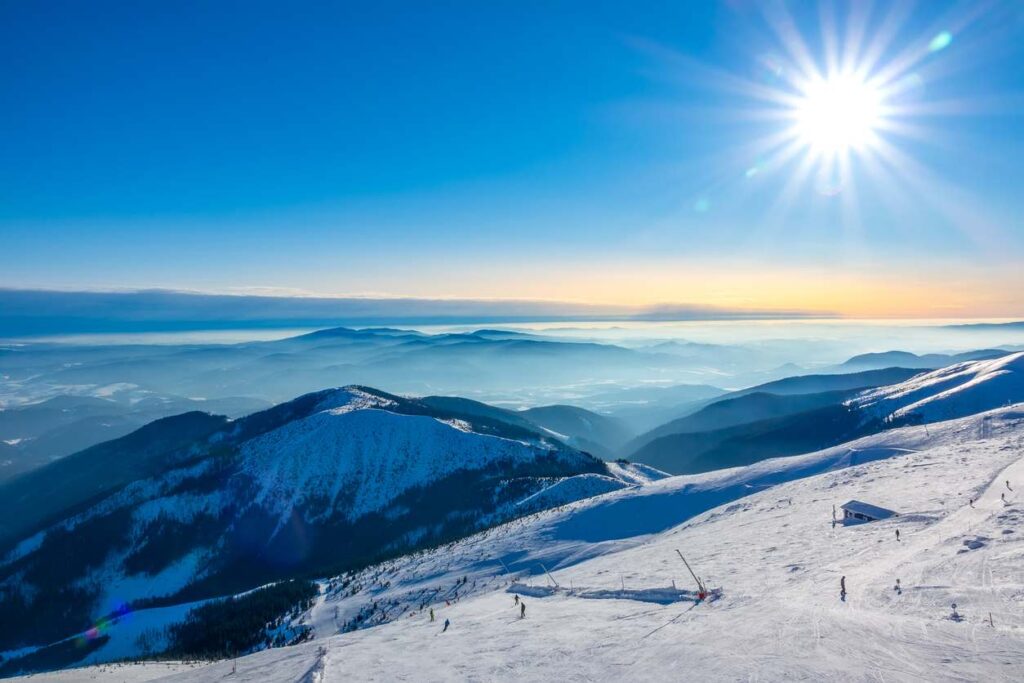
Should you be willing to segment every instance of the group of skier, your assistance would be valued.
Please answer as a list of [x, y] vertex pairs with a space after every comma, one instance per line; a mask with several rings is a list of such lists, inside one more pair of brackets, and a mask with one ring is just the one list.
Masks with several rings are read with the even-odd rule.
[[[517, 593], [516, 595], [515, 593], [513, 607], [518, 606], [520, 614], [519, 618], [524, 620], [526, 611], [525, 601], [521, 600]], [[446, 617], [441, 633], [446, 632], [450, 626], [450, 620]], [[434, 622], [435, 617], [433, 608], [430, 608], [429, 614], [430, 616], [430, 622]]]
[[[520, 615], [520, 619], [525, 618], [526, 607], [525, 606], [525, 601], [521, 600], [518, 594], [514, 595], [513, 607], [519, 607]], [[846, 578], [845, 575], [840, 578], [840, 600], [845, 602], [847, 594], [846, 585]], [[902, 588], [900, 579], [897, 578], [895, 583], [894, 590], [898, 595], [902, 595]], [[446, 618], [443, 626], [442, 633], [447, 631], [450, 625], [450, 620]], [[897, 542], [901, 542], [901, 533], [898, 527], [895, 530], [895, 537]], [[432, 607], [430, 610], [430, 620], [432, 623], [435, 619], [434, 611]], [[1008, 479], [1005, 483], [1007, 489], [1013, 491]], [[974, 499], [972, 498], [969, 503], [972, 508], [974, 507]], [[1006, 503], [1005, 494], [1003, 492], [1002, 497], [1004, 504]], [[835, 511], [833, 511], [833, 527], [835, 524]]]

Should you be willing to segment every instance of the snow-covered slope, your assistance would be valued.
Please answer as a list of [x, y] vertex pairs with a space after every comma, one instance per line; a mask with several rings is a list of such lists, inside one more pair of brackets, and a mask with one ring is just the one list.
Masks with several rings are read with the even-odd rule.
[[537, 455], [536, 445], [508, 439], [478, 435], [464, 423], [419, 415], [397, 415], [384, 410], [361, 409], [354, 411], [322, 411], [248, 442], [242, 446], [243, 471], [256, 483], [255, 501], [284, 518], [294, 509], [304, 508], [313, 518], [324, 518], [337, 512], [354, 521], [370, 512], [383, 510], [389, 503], [410, 489], [440, 480], [459, 470], [477, 470], [501, 461], [530, 463]]
[[621, 460], [607, 463], [608, 469], [617, 477], [623, 480], [637, 484], [645, 484], [669, 477], [669, 474], [648, 465]]
[[[308, 617], [319, 637], [312, 643], [239, 658], [233, 681], [451, 680], [758, 680], [1015, 681], [1024, 667], [1024, 404], [937, 424], [894, 429], [814, 454], [762, 462], [745, 468], [661, 480], [533, 515], [438, 549], [401, 558], [324, 583], [323, 595]], [[897, 510], [896, 518], [857, 526], [832, 525], [833, 509], [853, 498]], [[692, 579], [675, 552], [679, 549], [717, 596], [704, 604], [692, 601]], [[212, 682], [230, 674], [233, 664], [225, 661], [168, 679]], [[520, 619], [510, 591], [525, 583], [526, 619]], [[120, 680], [86, 668], [79, 679]], [[848, 597], [840, 601], [840, 577], [845, 577]], [[382, 626], [348, 631], [356, 623]]]
[[[23, 540], [0, 560], [0, 650], [44, 646], [108, 621], [140, 601], [160, 599], [164, 625], [185, 615], [175, 606], [253, 588], [264, 583], [331, 569], [362, 567], [379, 558], [454, 539], [521, 515], [634, 485], [636, 477], [619, 477], [601, 461], [533, 431], [444, 410], [357, 386], [312, 394], [235, 422], [184, 446], [165, 472], [136, 480]], [[133, 644], [114, 639], [89, 655], [93, 661], [131, 656]]]
[[1019, 401], [1024, 399], [1024, 351], [988, 360], [962, 362], [914, 377], [904, 382], [868, 391], [848, 403], [873, 416], [895, 422], [910, 421], [934, 422], [973, 414]]

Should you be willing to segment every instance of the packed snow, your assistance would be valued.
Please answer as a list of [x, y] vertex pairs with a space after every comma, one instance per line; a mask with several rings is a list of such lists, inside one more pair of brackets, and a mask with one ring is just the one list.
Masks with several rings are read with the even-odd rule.
[[[630, 680], [1019, 680], [1024, 661], [1024, 404], [941, 423], [892, 430], [810, 455], [776, 459], [744, 468], [659, 480], [531, 516], [436, 550], [412, 555], [324, 583], [323, 594], [308, 617], [318, 637], [312, 642], [218, 663], [165, 678], [174, 681], [215, 681], [227, 676], [239, 681]], [[855, 526], [833, 524], [833, 509], [853, 498], [897, 511], [894, 518]], [[696, 585], [675, 551], [680, 550], [715, 596], [713, 600], [691, 600]], [[84, 668], [79, 679], [39, 677], [35, 680], [122, 680]], [[340, 633], [359, 612], [378, 626]], [[840, 598], [840, 577], [845, 577], [847, 596]], [[523, 619], [515, 595], [527, 603]]]

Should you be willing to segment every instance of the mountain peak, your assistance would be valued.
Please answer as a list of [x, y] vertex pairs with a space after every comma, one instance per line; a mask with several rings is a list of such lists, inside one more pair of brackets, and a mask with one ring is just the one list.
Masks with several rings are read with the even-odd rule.
[[394, 398], [371, 388], [355, 385], [350, 385], [321, 392], [324, 396], [316, 408], [316, 412], [328, 411], [334, 414], [341, 414], [358, 410], [374, 408], [386, 409], [395, 407], [399, 404]]

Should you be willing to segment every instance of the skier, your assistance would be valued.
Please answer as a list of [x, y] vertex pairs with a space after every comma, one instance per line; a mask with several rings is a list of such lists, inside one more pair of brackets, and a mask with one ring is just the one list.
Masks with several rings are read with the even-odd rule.
[[900, 578], [896, 578], [896, 583], [894, 587], [894, 591], [899, 595], [903, 594], [902, 593]]
[[525, 601], [521, 601], [520, 604], [520, 617], [521, 619], [525, 618], [525, 612], [526, 610], [525, 605]]
[[1008, 490], [1012, 491], [1013, 489], [1011, 488], [1009, 480], [1005, 480], [1007, 481], [1005, 483]]
[[972, 497], [969, 501], [969, 504], [971, 508], [974, 508], [974, 502]]
[[898, 528], [895, 531], [896, 539], [899, 543], [900, 539], [900, 532]]
[[1005, 493], [1001, 493], [1001, 499], [1004, 505], [1006, 505]]
[[514, 606], [518, 606], [519, 604], [519, 597], [516, 593], [516, 595], [514, 595]]
[[846, 590], [845, 575], [841, 577], [841, 594], [840, 592], [841, 601], [845, 602], [847, 593]]
[[450, 625], [450, 621], [447, 617], [444, 623], [442, 633], [446, 632], [448, 629]]
[[430, 622], [434, 622], [435, 620], [435, 616], [434, 609], [431, 607], [429, 611]]

